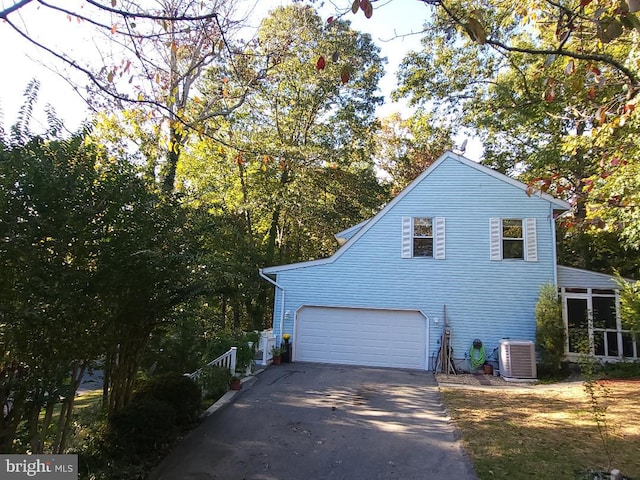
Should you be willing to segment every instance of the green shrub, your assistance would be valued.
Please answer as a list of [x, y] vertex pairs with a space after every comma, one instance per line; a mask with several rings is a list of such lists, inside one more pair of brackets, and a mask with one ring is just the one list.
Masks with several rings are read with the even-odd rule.
[[175, 408], [168, 403], [149, 397], [143, 397], [137, 399], [113, 415], [110, 419], [109, 424], [108, 443], [117, 455], [124, 456], [132, 454], [145, 455], [175, 440], [177, 434]]
[[632, 362], [627, 362], [607, 363], [603, 365], [603, 373], [609, 378], [627, 379], [632, 378], [640, 378], [640, 361], [636, 361]]
[[229, 390], [229, 382], [232, 376], [229, 370], [230, 369], [212, 366], [205, 366], [202, 370], [197, 382], [201, 386], [204, 397], [212, 400], [216, 400]]
[[200, 387], [195, 381], [184, 375], [176, 373], [167, 373], [153, 377], [142, 385], [136, 390], [133, 401], [144, 398], [152, 398], [167, 403], [173, 407], [175, 411], [175, 417], [177, 425], [183, 425], [195, 420], [200, 412], [202, 396]]
[[562, 307], [561, 302], [558, 296], [556, 287], [552, 284], [546, 284], [541, 286], [537, 303], [535, 308], [536, 326], [536, 343], [540, 355], [541, 365], [541, 370], [551, 375], [556, 375], [560, 373], [561, 367], [561, 362], [564, 356], [565, 344], [565, 330], [562, 315]]

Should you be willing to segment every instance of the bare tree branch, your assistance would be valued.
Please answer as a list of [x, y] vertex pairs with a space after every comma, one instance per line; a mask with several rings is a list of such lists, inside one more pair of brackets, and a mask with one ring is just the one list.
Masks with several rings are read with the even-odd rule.
[[115, 8], [104, 5], [94, 0], [84, 0], [88, 3], [100, 9], [123, 17], [124, 18], [141, 18], [154, 20], [178, 22], [185, 21], [209, 20], [210, 19], [217, 18], [218, 14], [214, 12], [208, 14], [192, 16], [186, 15], [172, 15], [152, 14], [144, 12], [145, 11], [133, 12]]
[[9, 7], [4, 10], [0, 11], [0, 18], [6, 20], [11, 13], [20, 9], [32, 1], [33, 0], [22, 0], [13, 5], [13, 6]]

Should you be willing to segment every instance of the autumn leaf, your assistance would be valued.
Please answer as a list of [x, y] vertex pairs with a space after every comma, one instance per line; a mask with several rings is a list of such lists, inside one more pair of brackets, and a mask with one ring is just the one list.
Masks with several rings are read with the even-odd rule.
[[622, 35], [623, 31], [623, 27], [621, 23], [616, 19], [608, 19], [608, 21], [600, 22], [598, 30], [598, 35], [600, 39], [603, 43], [608, 43], [616, 39]]
[[545, 100], [550, 103], [555, 99], [555, 90], [552, 86], [551, 88], [548, 92], [545, 97]]
[[565, 68], [565, 75], [568, 76], [574, 73], [575, 69], [575, 64], [573, 60], [570, 60], [567, 64]]
[[340, 77], [341, 77], [342, 84], [346, 84], [350, 79], [350, 69], [348, 66], [344, 66], [341, 71]]
[[322, 56], [320, 56], [317, 61], [316, 66], [317, 71], [322, 70], [325, 68], [326, 64], [325, 58]]
[[480, 22], [474, 17], [470, 17], [468, 21], [465, 25], [468, 33], [473, 41], [477, 42], [478, 44], [483, 45], [486, 43], [486, 32], [484, 28]]
[[596, 94], [595, 87], [591, 86], [589, 90], [587, 95], [590, 100], [594, 100], [596, 96]]
[[593, 0], [581, 0], [580, 2], [580, 6], [583, 7], [584, 7], [590, 4]]
[[114, 7], [115, 8], [117, 4], [117, 0], [111, 0], [111, 4], [113, 8]]
[[332, 15], [331, 18], [330, 16], [327, 20], [327, 23], [330, 24], [333, 22], [334, 18]]
[[355, 14], [357, 13], [359, 8], [360, 8], [360, 0], [354, 0], [352, 4], [351, 10], [353, 14]]
[[113, 24], [112, 28], [111, 29], [111, 33], [114, 34], [117, 32], [117, 24]]
[[363, 0], [363, 2], [361, 2], [361, 7], [364, 13], [366, 18], [368, 19], [372, 17], [373, 10], [373, 6], [369, 0]]

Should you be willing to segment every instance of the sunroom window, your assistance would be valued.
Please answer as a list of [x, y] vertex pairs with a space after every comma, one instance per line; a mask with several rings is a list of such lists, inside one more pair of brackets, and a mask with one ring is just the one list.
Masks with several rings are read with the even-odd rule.
[[640, 355], [640, 346], [629, 330], [623, 330], [620, 319], [616, 311], [616, 293], [611, 290], [562, 288], [561, 291], [563, 296], [567, 333], [568, 352], [573, 354], [590, 353], [599, 357], [637, 359]]

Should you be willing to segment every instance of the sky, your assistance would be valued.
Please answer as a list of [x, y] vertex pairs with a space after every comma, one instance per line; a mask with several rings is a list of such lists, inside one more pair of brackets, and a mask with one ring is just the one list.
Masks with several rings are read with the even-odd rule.
[[[68, 82], [53, 72], [62, 65], [55, 59], [30, 45], [16, 34], [6, 23], [0, 21], [0, 63], [3, 72], [0, 76], [0, 110], [5, 118], [0, 120], [6, 128], [14, 123], [18, 110], [23, 102], [23, 93], [28, 82], [35, 77], [41, 82], [38, 110], [42, 111], [45, 104], [51, 104], [69, 131], [74, 131], [89, 115], [82, 100], [72, 89]], [[392, 103], [390, 95], [397, 85], [396, 70], [407, 52], [420, 49], [420, 34], [413, 34], [422, 30], [423, 23], [428, 17], [431, 8], [419, 0], [382, 0], [374, 3], [373, 17], [367, 20], [360, 10], [355, 16], [349, 11], [344, 18], [352, 21], [352, 28], [371, 34], [374, 41], [381, 49], [381, 54], [388, 62], [385, 67], [386, 74], [380, 84], [380, 89], [385, 99], [384, 105], [378, 108], [378, 115], [382, 117], [398, 111], [406, 118], [411, 113], [404, 103]], [[19, 12], [20, 16], [13, 14], [10, 18], [17, 23], [23, 21], [31, 33], [46, 42], [53, 42], [77, 56], [88, 56], [93, 39], [88, 37], [82, 26], [62, 15], [56, 16], [32, 3]], [[280, 5], [290, 4], [293, 0], [242, 0], [250, 22], [256, 26], [268, 11]], [[315, 5], [323, 19], [350, 8], [351, 0], [336, 0], [328, 1], [316, 0]], [[481, 155], [480, 147], [470, 140], [466, 156], [476, 159]], [[63, 5], [70, 10], [82, 4], [81, 0], [65, 0]], [[13, 4], [15, 0], [0, 0], [0, 9]]]

